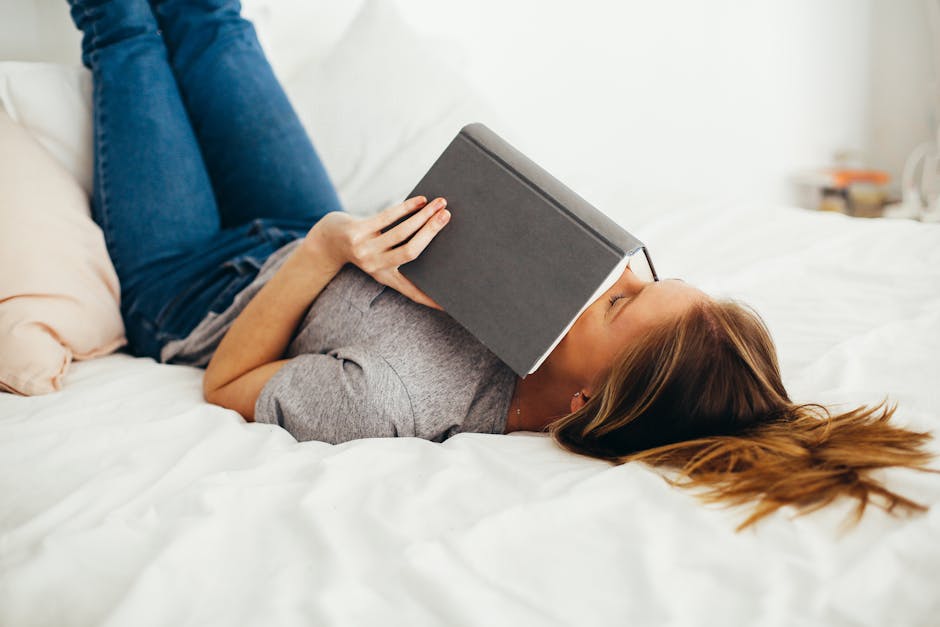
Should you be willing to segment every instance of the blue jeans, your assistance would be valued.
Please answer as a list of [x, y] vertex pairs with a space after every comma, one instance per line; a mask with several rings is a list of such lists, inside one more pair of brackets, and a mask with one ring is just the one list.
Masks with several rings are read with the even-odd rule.
[[240, 16], [240, 2], [231, 0], [70, 0], [72, 20], [82, 32], [82, 61], [93, 75], [94, 184], [91, 204], [93, 219], [100, 225], [121, 286], [121, 309], [131, 354], [159, 359], [160, 348], [168, 341], [186, 336], [208, 313], [225, 310], [239, 290], [251, 282], [271, 252], [306, 233], [327, 212], [344, 210], [311, 141], [267, 62], [252, 24]]

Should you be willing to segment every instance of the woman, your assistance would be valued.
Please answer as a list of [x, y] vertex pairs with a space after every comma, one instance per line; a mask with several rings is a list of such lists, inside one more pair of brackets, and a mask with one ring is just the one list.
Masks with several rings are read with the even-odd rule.
[[[460, 431], [499, 433], [545, 429], [568, 450], [620, 463], [636, 459], [679, 467], [690, 484], [712, 488], [705, 496], [733, 503], [754, 499], [760, 503], [743, 527], [788, 503], [807, 509], [844, 494], [859, 499], [859, 517], [871, 495], [883, 496], [882, 507], [924, 508], [878, 485], [867, 472], [891, 464], [923, 469], [930, 456], [921, 448], [929, 436], [888, 424], [893, 407], [861, 408], [831, 417], [823, 407], [793, 404], [782, 386], [773, 343], [759, 316], [736, 303], [717, 301], [679, 280], [646, 283], [627, 270], [609, 291], [586, 309], [538, 371], [522, 380], [397, 271], [401, 264], [416, 257], [448, 222], [445, 199], [412, 198], [363, 220], [344, 212], [325, 170], [265, 58], [252, 27], [233, 0], [73, 0], [70, 14], [83, 33], [82, 60], [93, 71], [95, 172], [92, 214], [102, 229], [122, 285], [122, 308], [131, 352], [165, 362], [205, 366], [204, 391], [208, 401], [239, 411], [246, 419], [279, 424], [300, 440], [339, 442], [362, 437], [414, 436], [441, 441]], [[412, 213], [406, 221], [383, 233], [383, 228]]]

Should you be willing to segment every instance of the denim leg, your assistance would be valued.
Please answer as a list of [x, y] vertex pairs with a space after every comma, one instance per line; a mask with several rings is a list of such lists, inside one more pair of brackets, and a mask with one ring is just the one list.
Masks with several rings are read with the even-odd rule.
[[214, 190], [223, 228], [239, 225], [257, 218], [287, 219], [311, 228], [326, 212], [343, 210], [333, 185], [311, 141], [266, 59], [251, 22], [240, 16], [241, 6], [237, 0], [150, 0], [162, 33], [184, 102], [201, 147]]
[[132, 302], [131, 293], [141, 284], [142, 271], [206, 241], [219, 232], [220, 220], [207, 171], [171, 69], [157, 23], [146, 0], [71, 0], [72, 19], [82, 32], [82, 61], [93, 73], [93, 100], [94, 178], [92, 200], [92, 215], [104, 232], [105, 241], [121, 283], [123, 305]]
[[210, 180], [177, 86], [157, 24], [147, 0], [72, 0], [70, 13], [75, 24], [82, 32], [82, 63], [92, 71], [94, 176], [91, 204], [93, 218], [101, 228], [121, 285], [121, 308], [130, 352], [142, 356], [157, 356], [164, 327], [157, 325], [168, 304], [187, 292], [193, 298], [192, 285], [206, 276], [201, 295], [227, 288], [233, 277], [211, 272], [221, 263], [217, 258], [228, 250], [237, 255], [255, 242], [241, 241], [222, 231]]

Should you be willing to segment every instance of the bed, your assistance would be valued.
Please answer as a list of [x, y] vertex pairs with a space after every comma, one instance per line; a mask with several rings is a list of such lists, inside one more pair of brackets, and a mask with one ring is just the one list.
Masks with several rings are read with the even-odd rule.
[[[669, 471], [636, 464], [617, 466], [564, 452], [542, 433], [460, 434], [440, 444], [412, 438], [359, 440], [337, 445], [296, 441], [280, 427], [244, 422], [237, 413], [202, 401], [200, 369], [159, 363], [122, 352], [73, 363], [60, 392], [29, 397], [0, 394], [0, 626], [76, 625], [514, 625], [937, 625], [940, 609], [940, 476], [892, 468], [878, 475], [893, 489], [931, 507], [925, 514], [898, 518], [871, 506], [856, 528], [842, 527], [855, 504], [843, 501], [801, 518], [787, 507], [752, 528], [735, 533], [748, 510], [701, 504], [693, 493], [668, 486]], [[821, 402], [837, 407], [897, 401], [896, 422], [914, 429], [940, 432], [940, 227], [905, 220], [859, 219], [774, 204], [724, 201], [603, 208], [648, 245], [662, 277], [679, 276], [716, 296], [741, 299], [762, 313], [777, 343], [785, 383], [794, 400]], [[391, 163], [373, 144], [363, 155], [331, 153], [327, 135], [324, 150], [347, 204], [367, 214], [408, 181], [425, 163], [418, 158]], [[422, 158], [472, 112], [447, 103], [448, 125], [399, 129], [398, 147]], [[72, 169], [87, 184], [87, 158]], [[606, 189], [578, 189], [589, 198], [605, 197]], [[303, 101], [303, 87], [292, 87], [292, 99]]]
[[[842, 502], [801, 518], [787, 508], [749, 531], [733, 532], [744, 511], [701, 505], [692, 494], [666, 485], [661, 471], [638, 464], [616, 466], [563, 452], [541, 433], [461, 434], [439, 444], [411, 438], [363, 440], [337, 445], [296, 441], [277, 426], [245, 423], [237, 413], [207, 404], [201, 398], [201, 370], [117, 354], [75, 364], [61, 393], [36, 397], [0, 396], [0, 538], [0, 625], [316, 624], [487, 625], [731, 624], [930, 625], [940, 613], [940, 481], [937, 476], [897, 469], [883, 473], [890, 486], [932, 507], [926, 514], [899, 519], [872, 508], [854, 530], [839, 531], [851, 505]], [[666, 276], [681, 274], [717, 295], [734, 295], [762, 310], [778, 344], [785, 380], [795, 399], [840, 403], [876, 402], [886, 395], [899, 403], [896, 420], [917, 429], [937, 430], [940, 366], [940, 226], [903, 221], [861, 220], [785, 207], [699, 206], [642, 221], [642, 233]], [[891, 252], [878, 257], [862, 254], [875, 246]]]

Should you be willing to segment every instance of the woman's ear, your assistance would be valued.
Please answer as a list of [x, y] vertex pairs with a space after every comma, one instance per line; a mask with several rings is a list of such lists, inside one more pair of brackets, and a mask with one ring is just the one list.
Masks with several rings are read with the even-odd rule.
[[570, 401], [570, 410], [572, 413], [578, 410], [585, 405], [587, 401], [590, 397], [585, 390], [581, 390], [581, 391], [572, 397]]

